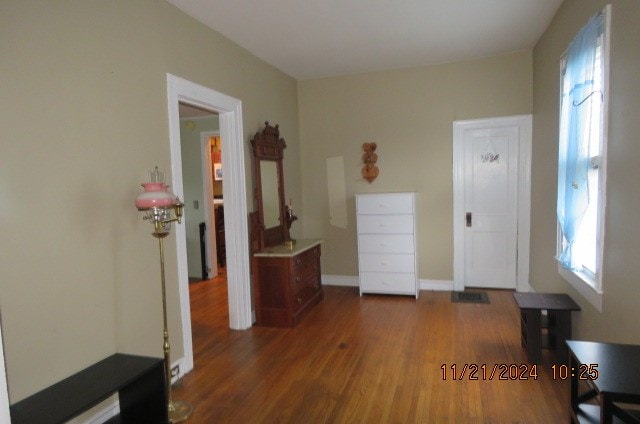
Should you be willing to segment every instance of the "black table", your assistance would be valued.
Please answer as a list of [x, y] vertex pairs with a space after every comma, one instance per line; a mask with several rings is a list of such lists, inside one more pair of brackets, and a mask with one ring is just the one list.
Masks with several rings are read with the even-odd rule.
[[[568, 340], [567, 343], [571, 356], [570, 366], [567, 370], [571, 376], [571, 403], [572, 419], [574, 423], [587, 422], [598, 422], [608, 424], [622, 421], [614, 420], [614, 416], [629, 422], [640, 422], [640, 414], [636, 411], [623, 410], [616, 402], [631, 404], [640, 404], [640, 346], [634, 345], [616, 344]], [[587, 382], [588, 389], [585, 393], [579, 394], [579, 381]], [[582, 403], [595, 397], [600, 405], [590, 405]]]
[[44, 424], [63, 423], [96, 405], [115, 393], [119, 393], [120, 416], [117, 422], [136, 424], [153, 424], [168, 423], [165, 386], [164, 359], [122, 354], [115, 354], [33, 395], [10, 406], [12, 424]]
[[[555, 350], [557, 363], [567, 363], [569, 359], [565, 341], [571, 338], [572, 328], [571, 311], [579, 311], [580, 307], [566, 294], [528, 293], [515, 292], [513, 296], [521, 311], [521, 344], [526, 350], [529, 363], [540, 363], [543, 345], [542, 340], [542, 332], [546, 327], [548, 339], [548, 348]], [[546, 311], [547, 322], [543, 326], [542, 311]]]

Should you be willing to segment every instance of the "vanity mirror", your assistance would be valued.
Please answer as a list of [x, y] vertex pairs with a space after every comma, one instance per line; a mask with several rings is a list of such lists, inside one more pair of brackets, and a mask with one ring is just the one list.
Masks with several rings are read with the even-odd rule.
[[320, 262], [321, 248], [321, 240], [315, 239], [298, 240], [296, 244], [290, 239], [289, 228], [292, 222], [297, 219], [290, 208], [285, 203], [283, 169], [283, 152], [287, 145], [280, 135], [278, 125], [272, 126], [265, 122], [265, 128], [260, 132], [256, 133], [251, 142], [253, 149], [256, 211], [250, 214], [251, 220], [251, 237], [253, 288], [256, 317], [256, 325], [263, 326], [291, 327], [296, 325], [311, 308], [323, 299]]
[[253, 251], [259, 251], [267, 247], [282, 245], [285, 241], [290, 239], [289, 234], [288, 215], [285, 203], [283, 169], [283, 152], [286, 147], [285, 141], [280, 137], [278, 125], [272, 126], [265, 122], [265, 128], [260, 132], [256, 133], [251, 142], [253, 150], [254, 162], [256, 212], [252, 213]]

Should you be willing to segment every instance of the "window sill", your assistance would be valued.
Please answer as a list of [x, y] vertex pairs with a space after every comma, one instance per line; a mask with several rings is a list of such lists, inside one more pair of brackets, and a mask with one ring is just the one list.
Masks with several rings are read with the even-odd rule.
[[593, 306], [600, 312], [602, 312], [602, 292], [594, 288], [588, 281], [592, 280], [586, 275], [582, 273], [568, 270], [558, 263], [558, 273], [573, 287]]

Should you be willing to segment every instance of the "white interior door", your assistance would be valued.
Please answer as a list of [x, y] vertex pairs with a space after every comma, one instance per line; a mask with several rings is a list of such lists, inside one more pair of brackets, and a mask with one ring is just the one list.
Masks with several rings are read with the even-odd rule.
[[463, 143], [465, 167], [464, 178], [465, 208], [465, 285], [479, 287], [516, 288], [517, 227], [517, 175], [518, 127], [476, 129], [465, 131]]
[[454, 199], [454, 257], [454, 290], [461, 290], [468, 287], [518, 289], [518, 275], [519, 223], [521, 216], [528, 221], [528, 212], [522, 215], [520, 208], [529, 206], [520, 198], [521, 178], [524, 178], [522, 158], [527, 156], [520, 151], [531, 147], [521, 145], [524, 127], [520, 121], [507, 118], [492, 119], [454, 123]]

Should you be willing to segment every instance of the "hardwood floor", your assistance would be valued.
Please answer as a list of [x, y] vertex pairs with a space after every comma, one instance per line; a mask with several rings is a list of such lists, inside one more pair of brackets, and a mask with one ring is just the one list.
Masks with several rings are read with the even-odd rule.
[[[245, 331], [228, 330], [225, 281], [220, 279], [190, 285], [195, 367], [174, 390], [174, 398], [191, 402], [196, 409], [187, 423], [556, 423], [569, 421], [569, 381], [553, 381], [549, 364], [537, 366], [538, 380], [499, 380], [500, 371], [512, 364], [526, 364], [525, 354], [520, 345], [519, 312], [509, 291], [489, 291], [490, 304], [451, 303], [450, 292], [421, 292], [420, 298], [389, 296], [359, 296], [356, 288], [325, 287], [325, 299], [311, 311], [295, 329], [255, 328]], [[468, 371], [460, 378], [465, 363], [478, 365], [477, 380], [471, 380]], [[494, 365], [498, 365], [493, 379], [489, 381]], [[452, 366], [456, 367], [457, 379], [452, 378]], [[487, 364], [484, 379], [481, 366]]]

